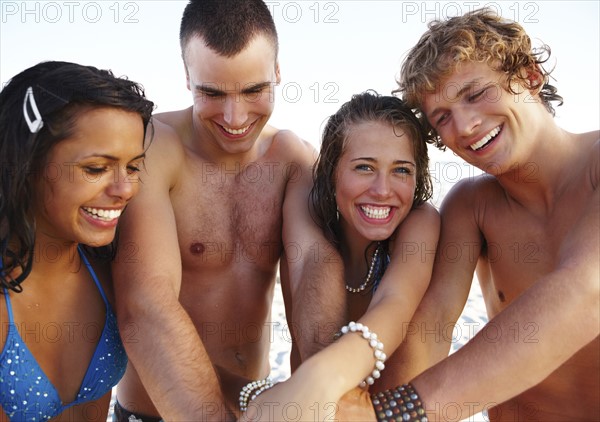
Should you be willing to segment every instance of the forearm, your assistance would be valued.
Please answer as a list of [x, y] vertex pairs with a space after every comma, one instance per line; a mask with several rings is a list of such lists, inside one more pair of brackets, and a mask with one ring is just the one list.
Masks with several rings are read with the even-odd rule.
[[220, 366], [215, 365], [215, 369], [221, 385], [221, 389], [226, 406], [236, 418], [239, 418], [241, 414], [239, 401], [241, 392], [244, 387], [255, 380], [233, 374], [231, 372]]
[[334, 336], [345, 323], [346, 306], [345, 301], [345, 290], [342, 277], [343, 269], [341, 258], [333, 246], [318, 244], [313, 254], [302, 263], [301, 269], [291, 273], [292, 285], [296, 286], [292, 294], [292, 326], [301, 360], [305, 360], [333, 342]]
[[599, 330], [598, 312], [599, 300], [597, 282], [586, 282], [584, 274], [577, 277], [571, 271], [560, 271], [543, 278], [485, 326], [476, 336], [457, 352], [416, 378], [413, 383], [423, 398], [431, 421], [440, 419], [439, 411], [449, 404], [460, 407], [461, 418], [465, 418], [489, 406], [503, 402], [519, 394], [541, 382], [574, 354], [598, 336]]
[[[394, 324], [390, 324], [389, 316], [395, 308], [399, 318], [409, 319], [414, 309], [397, 299], [382, 300], [375, 307], [370, 308], [353, 330], [344, 330], [345, 334], [334, 343], [315, 354], [305, 361], [285, 384], [280, 387], [276, 395], [269, 398], [273, 402], [285, 403], [292, 401], [302, 404], [303, 412], [332, 408], [344, 396], [343, 405], [349, 404], [347, 399], [360, 390], [366, 392], [366, 389], [358, 388], [359, 384], [368, 377], [377, 378], [376, 372], [384, 370], [379, 365], [386, 358], [377, 352], [383, 350], [391, 353], [402, 340], [402, 331]], [[373, 410], [364, 409], [365, 400], [357, 407], [365, 411], [352, 416], [369, 417]], [[341, 415], [350, 415], [345, 408]], [[374, 340], [381, 340], [383, 346]]]
[[451, 347], [453, 331], [457, 318], [450, 316], [443, 317], [434, 311], [439, 309], [439, 305], [429, 304], [424, 300], [409, 323], [403, 322], [402, 329], [404, 333], [404, 338], [397, 351], [397, 365], [396, 372], [399, 376], [398, 383], [405, 383], [448, 356]]
[[215, 371], [194, 326], [186, 312], [177, 303], [176, 307], [163, 304], [159, 307], [147, 305], [145, 309], [119, 316], [120, 326], [135, 327], [136, 335], [123, 341], [131, 363], [134, 365], [147, 392], [165, 421], [192, 420], [220, 421], [233, 419], [225, 406]]

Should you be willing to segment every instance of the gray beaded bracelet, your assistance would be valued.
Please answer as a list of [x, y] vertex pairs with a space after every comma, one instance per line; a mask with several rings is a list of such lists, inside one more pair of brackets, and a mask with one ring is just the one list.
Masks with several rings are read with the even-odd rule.
[[390, 390], [372, 394], [371, 397], [376, 416], [378, 422], [395, 422], [399, 421], [414, 422], [429, 422], [422, 403], [414, 387], [410, 384], [405, 384]]

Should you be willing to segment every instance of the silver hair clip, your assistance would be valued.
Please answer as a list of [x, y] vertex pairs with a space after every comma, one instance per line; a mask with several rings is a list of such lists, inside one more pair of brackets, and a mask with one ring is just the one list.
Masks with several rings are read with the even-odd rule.
[[[25, 120], [32, 134], [37, 133], [43, 126], [43, 121], [35, 100], [32, 87], [29, 87], [26, 92], [23, 105], [23, 111]], [[28, 110], [28, 103], [36, 119], [31, 121]]]

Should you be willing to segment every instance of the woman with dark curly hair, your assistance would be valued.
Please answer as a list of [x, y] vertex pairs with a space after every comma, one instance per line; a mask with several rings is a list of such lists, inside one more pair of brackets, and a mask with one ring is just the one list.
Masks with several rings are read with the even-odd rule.
[[301, 364], [289, 380], [259, 398], [258, 403], [290, 401], [301, 406], [304, 418], [313, 419], [314, 414], [306, 416], [315, 402], [334, 404], [343, 395], [358, 386], [362, 389], [369, 389], [371, 385], [390, 387], [397, 384], [396, 366], [399, 358], [394, 352], [402, 341], [409, 323], [429, 283], [439, 231], [439, 216], [437, 210], [427, 202], [432, 194], [425, 132], [412, 110], [401, 99], [368, 91], [354, 96], [330, 118], [324, 130], [320, 154], [314, 172], [314, 186], [310, 196], [314, 217], [330, 240], [339, 250], [344, 261], [348, 325], [341, 328], [333, 343]]
[[154, 104], [146, 99], [140, 85], [123, 78], [118, 78], [108, 71], [66, 62], [43, 62], [15, 75], [0, 93], [0, 278], [2, 297], [0, 304], [0, 384], [0, 419], [38, 421], [59, 417], [63, 420], [106, 420], [112, 389], [123, 375], [127, 360], [111, 305], [113, 294], [108, 258], [121, 213], [139, 189], [138, 176], [145, 154], [145, 136]]

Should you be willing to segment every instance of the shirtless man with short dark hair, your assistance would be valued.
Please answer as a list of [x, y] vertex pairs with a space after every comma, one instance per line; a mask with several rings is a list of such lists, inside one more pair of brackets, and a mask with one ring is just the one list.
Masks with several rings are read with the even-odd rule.
[[[269, 356], [271, 332], [270, 313], [278, 267], [281, 258], [281, 278], [287, 307], [294, 297], [294, 334], [309, 340], [298, 343], [300, 356], [330, 340], [342, 324], [344, 287], [340, 262], [308, 213], [308, 193], [312, 184], [311, 168], [317, 155], [312, 147], [290, 131], [281, 131], [267, 124], [274, 107], [275, 86], [280, 82], [277, 33], [267, 6], [260, 0], [192, 0], [183, 13], [180, 38], [187, 82], [194, 104], [188, 109], [156, 115], [155, 139], [148, 153], [139, 200], [130, 205], [120, 235], [121, 255], [114, 269], [118, 293], [117, 313], [130, 363], [125, 376], [119, 385], [115, 413], [118, 420], [215, 420], [233, 419], [239, 411], [237, 403], [241, 388], [250, 381], [263, 380], [270, 374]], [[329, 298], [325, 307], [319, 289], [336, 292], [337, 304]], [[132, 244], [137, 254], [127, 260]]]

